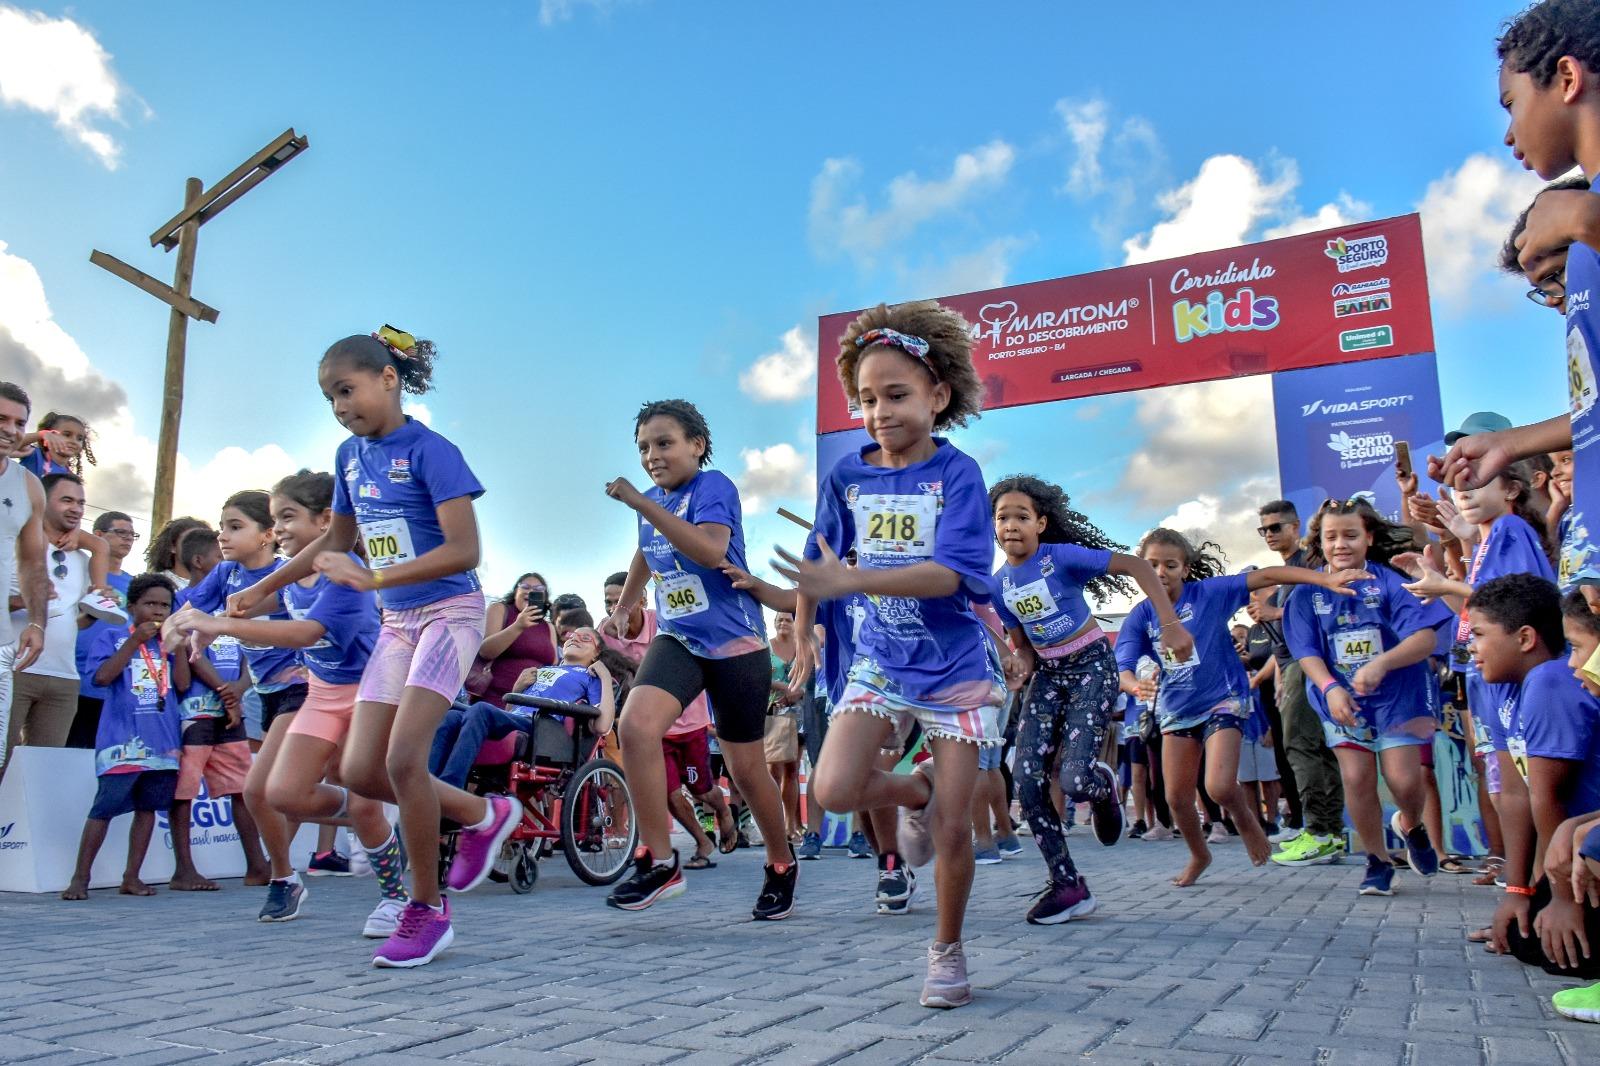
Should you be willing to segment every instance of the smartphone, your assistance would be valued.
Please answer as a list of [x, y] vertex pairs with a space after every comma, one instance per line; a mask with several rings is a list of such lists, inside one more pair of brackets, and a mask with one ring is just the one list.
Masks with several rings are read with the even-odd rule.
[[1398, 441], [1394, 443], [1395, 457], [1395, 467], [1397, 475], [1403, 477], [1410, 476], [1413, 472], [1408, 442]]
[[528, 593], [527, 600], [528, 607], [534, 607], [547, 614], [549, 609], [548, 598], [548, 591], [542, 588], [536, 588]]

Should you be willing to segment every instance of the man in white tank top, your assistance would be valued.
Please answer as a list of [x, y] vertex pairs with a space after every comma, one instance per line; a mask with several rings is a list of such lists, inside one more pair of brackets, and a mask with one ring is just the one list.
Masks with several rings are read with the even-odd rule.
[[39, 480], [9, 457], [26, 432], [32, 403], [24, 390], [13, 383], [0, 381], [0, 590], [11, 587], [14, 568], [27, 619], [16, 633], [8, 614], [0, 610], [0, 764], [4, 763], [14, 673], [31, 666], [43, 651], [50, 582], [46, 567], [46, 542], [41, 518], [44, 508], [44, 494]]

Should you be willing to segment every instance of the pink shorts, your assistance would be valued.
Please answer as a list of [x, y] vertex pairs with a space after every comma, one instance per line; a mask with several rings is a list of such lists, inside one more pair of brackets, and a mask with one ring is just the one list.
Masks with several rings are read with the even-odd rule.
[[348, 732], [359, 687], [358, 683], [332, 684], [321, 680], [313, 674], [308, 680], [308, 691], [300, 710], [290, 719], [289, 734], [305, 734], [325, 740], [335, 745], [341, 745]]
[[215, 745], [186, 745], [181, 748], [180, 765], [174, 798], [179, 801], [193, 800], [198, 797], [203, 778], [209, 797], [216, 798], [242, 794], [252, 761], [252, 756], [247, 742], [241, 740]]
[[451, 597], [416, 608], [382, 611], [382, 629], [359, 684], [358, 701], [397, 706], [406, 687], [415, 687], [432, 691], [451, 701], [457, 697], [483, 640], [485, 625], [485, 598], [480, 591]]

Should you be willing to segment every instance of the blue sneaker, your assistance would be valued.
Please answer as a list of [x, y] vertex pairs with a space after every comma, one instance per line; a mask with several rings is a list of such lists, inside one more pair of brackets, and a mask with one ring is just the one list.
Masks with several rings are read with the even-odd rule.
[[1023, 856], [1025, 852], [1017, 835], [1000, 838], [997, 842], [997, 848], [1002, 858], [1017, 858]]
[[863, 833], [859, 830], [852, 833], [847, 844], [848, 857], [853, 858], [872, 858], [874, 854]]
[[1401, 830], [1401, 816], [1397, 810], [1390, 820], [1390, 827], [1404, 842], [1407, 861], [1412, 870], [1420, 876], [1425, 878], [1434, 876], [1439, 870], [1439, 858], [1428, 837], [1424, 826], [1419, 824], [1408, 833]]
[[797, 858], [801, 860], [816, 860], [820, 858], [822, 846], [819, 833], [808, 832], [804, 836], [803, 840], [796, 852]]
[[989, 848], [985, 849], [975, 849], [974, 860], [976, 865], [996, 865], [1002, 863], [1002, 858], [998, 848]]
[[1392, 884], [1394, 875], [1394, 865], [1374, 855], [1368, 854], [1366, 874], [1358, 890], [1360, 895], [1381, 896], [1393, 896]]

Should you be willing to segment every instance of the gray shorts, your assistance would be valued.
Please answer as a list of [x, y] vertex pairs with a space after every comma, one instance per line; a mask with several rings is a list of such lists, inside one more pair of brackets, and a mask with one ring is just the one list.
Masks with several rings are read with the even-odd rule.
[[1273, 748], [1266, 746], [1259, 741], [1245, 740], [1241, 741], [1238, 772], [1236, 778], [1239, 783], [1265, 782], [1278, 781], [1280, 777]]

